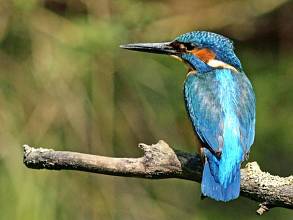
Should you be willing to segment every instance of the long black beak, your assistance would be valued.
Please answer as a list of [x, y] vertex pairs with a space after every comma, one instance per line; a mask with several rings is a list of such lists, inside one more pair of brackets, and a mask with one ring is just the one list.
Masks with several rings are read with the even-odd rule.
[[178, 52], [172, 47], [171, 42], [163, 42], [161, 43], [136, 43], [132, 44], [120, 45], [120, 48], [131, 50], [144, 52], [161, 54], [172, 55], [178, 54]]

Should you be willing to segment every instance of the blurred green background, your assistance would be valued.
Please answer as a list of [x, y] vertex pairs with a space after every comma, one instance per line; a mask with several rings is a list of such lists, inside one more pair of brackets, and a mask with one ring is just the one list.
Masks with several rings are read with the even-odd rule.
[[[135, 42], [157, 42], [171, 40], [182, 33], [194, 30], [209, 30], [223, 34], [233, 39], [246, 72], [254, 86], [257, 98], [257, 114], [256, 139], [249, 160], [258, 162], [263, 170], [283, 176], [292, 174], [293, 76], [293, 3], [288, 0], [197, 0], [178, 1], [174, 0], [62, 0], [0, 0], [0, 219], [19, 219], [23, 220], [56, 219], [204, 219], [261, 219], [254, 214], [258, 204], [243, 197], [229, 203], [219, 203], [208, 199], [200, 201], [200, 185], [193, 182], [173, 179], [163, 180], [149, 180], [106, 176], [70, 171], [28, 170], [22, 163], [22, 144], [119, 157], [139, 157], [142, 152], [136, 147], [139, 142], [151, 144], [163, 139], [179, 149], [191, 152], [196, 150], [194, 135], [185, 112], [182, 91], [186, 70], [182, 64], [166, 56], [137, 53], [119, 49], [120, 44]], [[260, 218], [265, 219], [293, 219], [292, 210], [276, 208]]]

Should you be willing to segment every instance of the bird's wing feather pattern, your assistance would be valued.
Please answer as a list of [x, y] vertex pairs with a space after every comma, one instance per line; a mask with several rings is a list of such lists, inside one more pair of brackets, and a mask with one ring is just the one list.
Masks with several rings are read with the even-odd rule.
[[220, 100], [216, 94], [218, 89], [216, 80], [211, 71], [210, 73], [198, 74], [189, 74], [185, 82], [184, 91], [185, 100], [188, 113], [192, 122], [194, 129], [203, 143], [208, 145], [210, 147], [215, 151], [217, 151], [221, 144], [221, 138], [223, 134], [223, 128], [221, 128], [223, 125], [223, 112], [220, 105]]
[[239, 87], [237, 94], [237, 102], [236, 111], [240, 124], [240, 134], [241, 144], [244, 148], [244, 153], [249, 153], [250, 148], [253, 143], [255, 134], [255, 107], [256, 109], [255, 102], [255, 94], [254, 94], [252, 86], [245, 74], [235, 74], [234, 77], [236, 82]]
[[[210, 71], [212, 72], [205, 73], [189, 74], [185, 82], [184, 93], [187, 110], [191, 119], [194, 129], [203, 143], [208, 145], [215, 152], [220, 150], [223, 146], [224, 112], [223, 107], [221, 106], [220, 93], [219, 83], [215, 75], [218, 71]], [[239, 120], [241, 145], [246, 154], [249, 150], [254, 138], [255, 108], [255, 99], [251, 84], [244, 73], [232, 73], [236, 93], [235, 96], [235, 103], [231, 103], [236, 113]]]

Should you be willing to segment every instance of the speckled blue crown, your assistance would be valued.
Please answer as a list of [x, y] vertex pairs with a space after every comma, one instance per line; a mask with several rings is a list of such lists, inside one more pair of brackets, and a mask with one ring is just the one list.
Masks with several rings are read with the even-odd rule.
[[194, 44], [196, 46], [202, 47], [207, 46], [221, 48], [225, 47], [233, 50], [234, 49], [232, 41], [226, 37], [223, 36], [215, 33], [204, 31], [193, 31], [195, 32], [191, 32], [183, 34], [177, 37], [176, 40], [180, 42], [186, 43], [190, 42]]
[[235, 54], [234, 51], [233, 41], [221, 35], [215, 33], [204, 31], [193, 31], [195, 32], [191, 32], [183, 34], [177, 37], [175, 40], [179, 42], [186, 43], [190, 43], [194, 46], [201, 48], [208, 48], [215, 52], [216, 54], [216, 59], [220, 60], [231, 65], [240, 70], [242, 70], [242, 69], [240, 61]]

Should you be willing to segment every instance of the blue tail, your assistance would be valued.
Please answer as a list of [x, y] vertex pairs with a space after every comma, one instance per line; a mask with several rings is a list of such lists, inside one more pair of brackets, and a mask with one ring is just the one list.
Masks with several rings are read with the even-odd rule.
[[208, 149], [203, 150], [207, 160], [205, 163], [204, 168], [202, 180], [202, 193], [207, 196], [219, 201], [229, 201], [238, 198], [240, 193], [240, 165], [243, 160], [243, 149], [240, 143], [240, 133], [238, 127], [238, 120], [234, 114], [230, 113], [227, 109], [228, 112], [224, 120], [224, 127], [223, 136], [224, 142], [223, 147], [221, 153], [221, 158], [217, 159]]
[[[217, 164], [212, 161], [208, 162], [209, 161], [206, 161], [204, 167], [203, 175], [202, 178], [201, 189], [204, 196], [207, 196], [218, 201], [225, 201], [225, 202], [238, 198], [240, 193], [240, 165], [236, 166], [234, 170], [231, 181], [225, 188], [223, 184], [220, 183], [220, 182], [217, 178], [212, 175], [212, 173], [218, 173], [218, 165], [220, 164]], [[211, 162], [211, 167], [210, 165]]]

